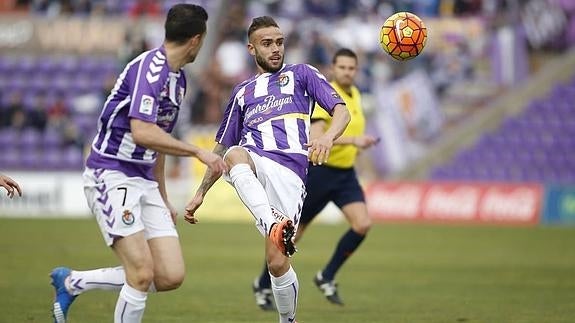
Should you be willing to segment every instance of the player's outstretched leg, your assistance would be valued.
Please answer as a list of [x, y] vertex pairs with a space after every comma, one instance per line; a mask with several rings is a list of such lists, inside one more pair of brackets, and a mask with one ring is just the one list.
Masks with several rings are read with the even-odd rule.
[[337, 284], [332, 280], [325, 280], [321, 271], [316, 274], [314, 278], [314, 282], [316, 286], [320, 289], [328, 301], [334, 304], [339, 305], [344, 305], [338, 294], [337, 288]]
[[55, 299], [53, 305], [52, 311], [54, 323], [65, 323], [70, 306], [76, 297], [69, 292], [66, 286], [66, 280], [70, 276], [71, 270], [65, 267], [58, 267], [52, 270], [50, 275], [51, 279], [51, 283], [55, 290]]
[[270, 230], [269, 234], [269, 238], [280, 251], [286, 256], [291, 257], [297, 250], [295, 243], [295, 227], [292, 221], [287, 219], [275, 224], [274, 224]]

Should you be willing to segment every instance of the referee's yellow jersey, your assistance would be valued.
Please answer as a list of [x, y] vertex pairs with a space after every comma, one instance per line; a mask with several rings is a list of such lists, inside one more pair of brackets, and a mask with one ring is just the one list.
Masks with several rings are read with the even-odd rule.
[[[334, 82], [330, 82], [331, 85], [344, 100], [349, 111], [351, 119], [346, 129], [341, 136], [346, 137], [353, 137], [363, 135], [365, 130], [365, 120], [361, 105], [361, 95], [357, 87], [353, 86], [351, 88], [351, 96]], [[354, 165], [358, 151], [358, 150], [353, 144], [347, 144], [343, 145], [333, 145], [328, 161], [323, 165], [339, 168], [350, 168]], [[330, 115], [323, 109], [316, 105], [311, 119], [320, 119], [326, 121], [328, 128], [331, 124], [332, 120]]]

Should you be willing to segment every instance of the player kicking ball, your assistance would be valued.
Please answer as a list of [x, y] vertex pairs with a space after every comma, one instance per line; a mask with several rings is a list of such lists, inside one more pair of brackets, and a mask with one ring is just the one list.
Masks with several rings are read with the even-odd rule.
[[[215, 153], [223, 157], [230, 171], [224, 177], [236, 190], [237, 194], [255, 218], [256, 227], [265, 238], [265, 255], [271, 278], [272, 289], [279, 314], [279, 322], [286, 323], [295, 322], [299, 285], [296, 273], [292, 267], [289, 258], [296, 250], [293, 239], [299, 223], [299, 218], [305, 195], [305, 184], [309, 159], [315, 164], [320, 164], [327, 160], [334, 140], [340, 136], [351, 119], [344, 102], [317, 69], [305, 64], [284, 64], [284, 36], [277, 24], [270, 16], [254, 18], [248, 30], [248, 51], [254, 57], [259, 73], [234, 87], [216, 138]], [[207, 192], [219, 176], [208, 169], [196, 194], [187, 207], [186, 221], [196, 223], [195, 212], [202, 203]], [[310, 120], [315, 101], [332, 117], [331, 125], [320, 137], [309, 140]]]
[[[330, 259], [324, 268], [317, 273], [313, 281], [329, 302], [338, 305], [343, 305], [334, 279], [337, 272], [359, 247], [365, 238], [371, 226], [371, 220], [367, 211], [364, 194], [357, 177], [354, 167], [358, 153], [362, 150], [370, 148], [377, 143], [378, 139], [365, 133], [365, 120], [361, 104], [361, 93], [354, 84], [355, 77], [358, 70], [358, 57], [354, 52], [343, 47], [334, 54], [331, 68], [333, 79], [331, 84], [344, 100], [351, 115], [351, 121], [342, 135], [335, 141], [327, 162], [309, 168], [307, 183], [307, 195], [302, 209], [299, 227], [296, 238], [296, 242], [301, 238], [306, 228], [331, 200], [341, 210], [350, 224], [350, 229], [342, 235]], [[257, 305], [263, 310], [273, 310], [273, 304], [268, 291], [271, 284], [267, 268], [264, 264], [264, 269], [259, 277], [255, 280], [253, 289]], [[316, 139], [330, 126], [332, 119], [325, 111], [316, 107], [312, 116], [311, 137]]]

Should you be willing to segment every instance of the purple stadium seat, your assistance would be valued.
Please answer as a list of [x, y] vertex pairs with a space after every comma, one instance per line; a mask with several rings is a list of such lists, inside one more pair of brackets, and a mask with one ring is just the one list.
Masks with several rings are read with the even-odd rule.
[[19, 135], [18, 131], [8, 128], [0, 131], [0, 146], [2, 147], [2, 151], [11, 147], [15, 147], [18, 146], [18, 139]]
[[9, 169], [20, 168], [20, 154], [18, 150], [14, 147], [9, 147], [11, 148], [3, 149], [1, 154], [0, 155], [0, 166], [1, 164], [3, 169]]
[[60, 168], [62, 164], [62, 153], [60, 149], [52, 149], [50, 150], [44, 150], [43, 154], [42, 155], [43, 168], [50, 170], [55, 170]]
[[44, 147], [45, 150], [54, 150], [61, 146], [63, 141], [61, 136], [60, 133], [53, 129], [48, 128], [45, 132], [42, 138], [42, 143]]
[[38, 131], [34, 129], [24, 129], [26, 130], [22, 131], [20, 135], [18, 140], [19, 144], [24, 151], [30, 149], [35, 149], [41, 145], [42, 140], [42, 134]]
[[23, 148], [20, 153], [20, 164], [22, 168], [27, 169], [39, 169], [43, 167], [43, 164], [39, 158], [40, 156], [38, 149], [33, 148], [25, 150]]
[[83, 133], [91, 133], [95, 131], [97, 126], [97, 117], [91, 114], [79, 114], [75, 116], [74, 116], [73, 120], [74, 122], [80, 129]]
[[62, 155], [63, 153], [62, 161], [63, 167], [66, 169], [81, 169], [83, 165], [83, 158], [81, 150], [80, 150], [76, 147], [68, 147], [63, 150]]

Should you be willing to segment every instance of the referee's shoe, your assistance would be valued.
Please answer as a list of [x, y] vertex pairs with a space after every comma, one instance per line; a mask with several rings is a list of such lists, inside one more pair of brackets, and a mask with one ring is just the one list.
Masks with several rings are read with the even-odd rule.
[[337, 284], [333, 280], [329, 281], [324, 279], [321, 271], [319, 271], [314, 278], [314, 282], [317, 287], [322, 291], [328, 301], [332, 303], [340, 306], [344, 305], [338, 294], [337, 288]]

